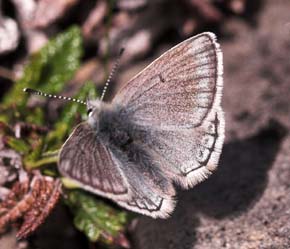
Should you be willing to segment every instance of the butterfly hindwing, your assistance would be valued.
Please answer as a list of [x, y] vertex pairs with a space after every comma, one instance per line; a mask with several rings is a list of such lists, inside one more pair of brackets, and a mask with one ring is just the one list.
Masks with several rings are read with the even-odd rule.
[[180, 185], [185, 188], [189, 188], [204, 180], [214, 171], [217, 166], [219, 157], [221, 151], [224, 138], [224, 119], [222, 111], [214, 112], [200, 127], [188, 129], [172, 130], [152, 130], [139, 140], [140, 145], [143, 146], [153, 161], [158, 163], [157, 167], [159, 167], [166, 176]]
[[121, 168], [122, 171], [125, 176], [130, 187], [130, 198], [125, 202], [119, 202], [120, 205], [134, 211], [154, 217], [168, 217], [175, 207], [175, 190], [171, 180], [170, 181], [159, 166], [158, 162], [154, 160], [146, 150], [136, 142], [132, 142], [128, 147], [126, 152], [122, 151], [113, 150], [115, 155], [122, 161]]

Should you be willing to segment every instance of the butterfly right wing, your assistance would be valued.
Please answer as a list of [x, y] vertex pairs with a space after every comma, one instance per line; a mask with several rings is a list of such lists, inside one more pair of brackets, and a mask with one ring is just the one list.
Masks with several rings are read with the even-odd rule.
[[193, 129], [167, 130], [151, 130], [145, 133], [146, 135], [139, 137], [138, 142], [147, 152], [154, 162], [158, 162], [158, 166], [168, 178], [173, 180], [184, 188], [188, 189], [205, 180], [216, 169], [221, 152], [224, 139], [224, 120], [223, 113], [220, 109], [216, 111], [212, 111], [211, 115], [202, 124], [202, 125]]
[[153, 217], [168, 217], [173, 210], [175, 205], [174, 195], [175, 191], [172, 183], [165, 178], [159, 170], [146, 159], [146, 153], [139, 151], [132, 156], [139, 157], [139, 163], [129, 162], [128, 156], [118, 149], [105, 144], [98, 136], [88, 123], [80, 123], [75, 129], [62, 147], [59, 157], [58, 167], [61, 174], [79, 183], [83, 189], [90, 191], [104, 197], [109, 198], [121, 206], [133, 211]]
[[222, 54], [219, 45], [216, 41], [216, 36], [212, 33], [206, 32], [190, 38], [180, 43], [163, 54], [123, 86], [117, 93], [113, 100], [114, 104], [124, 107], [128, 116], [132, 122], [147, 129], [170, 130], [190, 129], [200, 127], [205, 120], [210, 116], [212, 112], [219, 111], [221, 101], [223, 82], [222, 75], [223, 71], [222, 66]]
[[[137, 126], [136, 131], [141, 130], [138, 142], [150, 155], [152, 161], [159, 162], [159, 166], [168, 177], [186, 188], [192, 187], [208, 177], [217, 166], [224, 139], [224, 116], [221, 106], [221, 100], [223, 84], [223, 78], [222, 53], [213, 33], [207, 32], [190, 38], [184, 41], [166, 52], [128, 82], [115, 96], [113, 103], [123, 107], [130, 121]], [[137, 137], [138, 132], [133, 136]]]

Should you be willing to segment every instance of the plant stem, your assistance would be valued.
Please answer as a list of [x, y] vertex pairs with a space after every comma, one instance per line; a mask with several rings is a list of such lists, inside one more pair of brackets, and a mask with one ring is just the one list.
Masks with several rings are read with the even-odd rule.
[[29, 162], [25, 165], [27, 165], [29, 169], [35, 169], [43, 166], [48, 164], [57, 163], [58, 159], [58, 156], [53, 155], [53, 156], [46, 157], [39, 160], [35, 162]]

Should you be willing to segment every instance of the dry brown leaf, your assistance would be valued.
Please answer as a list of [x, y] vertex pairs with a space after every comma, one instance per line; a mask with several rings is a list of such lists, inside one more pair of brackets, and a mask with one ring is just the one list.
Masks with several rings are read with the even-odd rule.
[[20, 229], [17, 234], [17, 238], [24, 238], [33, 232], [43, 223], [46, 218], [51, 212], [57, 203], [59, 199], [61, 191], [61, 184], [60, 180], [53, 180], [52, 178], [44, 177], [46, 178], [37, 178], [33, 184], [31, 194], [34, 198], [34, 202], [32, 208], [25, 213], [24, 217], [24, 221]]
[[16, 221], [19, 218], [28, 210], [29, 210], [31, 206], [31, 202], [34, 200], [28, 195], [24, 195], [28, 192], [29, 188], [29, 183], [30, 182], [27, 181], [23, 182], [16, 182], [12, 188], [6, 199], [2, 202], [0, 204], [0, 231], [4, 231], [4, 230], [8, 223]]
[[7, 197], [0, 205], [0, 231], [4, 231], [7, 225], [14, 223], [19, 219], [22, 218], [23, 222], [20, 229], [17, 234], [17, 238], [21, 238], [26, 237], [33, 232], [44, 222], [45, 218], [49, 215], [59, 199], [60, 196], [61, 184], [60, 180], [54, 180], [53, 178], [44, 176], [38, 174], [33, 177], [31, 181], [28, 180], [24, 182], [16, 182]]

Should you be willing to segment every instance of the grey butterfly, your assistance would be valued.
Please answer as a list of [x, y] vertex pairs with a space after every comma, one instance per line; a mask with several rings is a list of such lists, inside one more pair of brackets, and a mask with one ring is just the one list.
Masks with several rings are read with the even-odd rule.
[[58, 168], [62, 175], [78, 182], [84, 189], [112, 200], [121, 206], [133, 211], [156, 218], [167, 218], [174, 210], [176, 202], [174, 183], [188, 189], [203, 181], [216, 169], [224, 140], [224, 116], [221, 106], [223, 79], [222, 53], [213, 33], [207, 32], [190, 38], [174, 47], [158, 58], [132, 79], [119, 91], [110, 103], [106, 103], [99, 100], [90, 101], [87, 107], [91, 110], [87, 121], [78, 125], [62, 147], [59, 158]]

